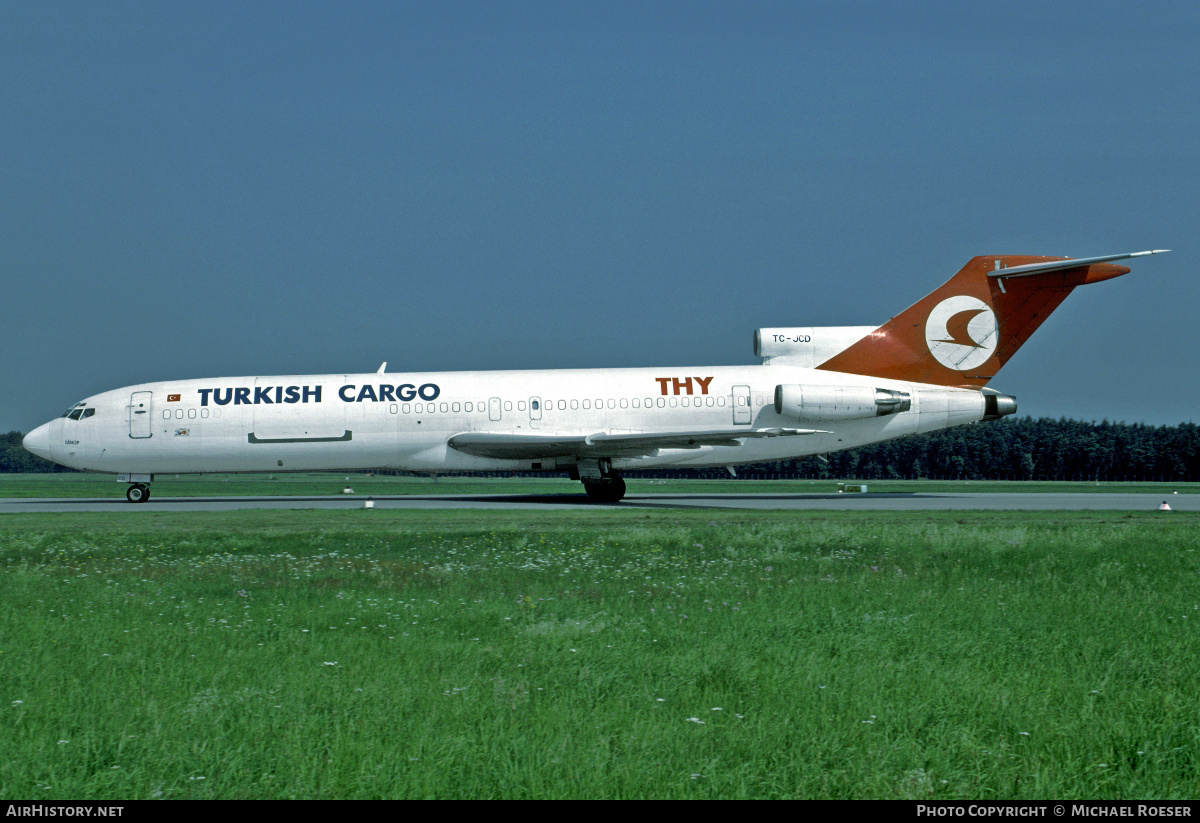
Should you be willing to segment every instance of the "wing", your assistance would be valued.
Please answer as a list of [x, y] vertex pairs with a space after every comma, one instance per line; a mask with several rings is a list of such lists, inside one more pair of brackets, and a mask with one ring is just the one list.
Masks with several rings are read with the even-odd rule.
[[746, 439], [827, 433], [820, 430], [780, 428], [733, 431], [728, 430], [640, 433], [598, 433], [586, 435], [490, 433], [485, 432], [456, 434], [447, 442], [451, 448], [473, 455], [498, 458], [519, 459], [570, 456], [603, 457], [625, 457], [652, 456], [662, 449], [695, 449], [704, 446], [740, 447]]

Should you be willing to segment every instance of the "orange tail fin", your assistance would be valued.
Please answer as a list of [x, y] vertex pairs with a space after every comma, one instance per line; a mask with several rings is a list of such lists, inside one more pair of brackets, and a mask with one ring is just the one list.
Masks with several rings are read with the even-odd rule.
[[1155, 254], [1161, 250], [1080, 259], [1013, 255], [992, 255], [972, 258], [951, 280], [858, 342], [820, 365], [819, 369], [964, 388], [979, 388], [985, 385], [1075, 287], [1123, 275], [1131, 269], [1108, 261]]

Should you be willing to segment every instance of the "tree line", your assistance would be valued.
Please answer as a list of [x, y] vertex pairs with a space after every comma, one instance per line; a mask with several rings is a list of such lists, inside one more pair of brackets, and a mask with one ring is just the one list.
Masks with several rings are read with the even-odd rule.
[[[739, 478], [860, 479], [970, 479], [1200, 482], [1200, 427], [1191, 422], [1173, 426], [1008, 417], [997, 421], [905, 437], [818, 457], [776, 461], [737, 468]], [[21, 447], [22, 432], [0, 435], [0, 472], [43, 472], [72, 471], [29, 453]], [[725, 469], [665, 469], [630, 474], [665, 477], [729, 477]]]
[[[1009, 417], [1002, 420], [913, 435], [827, 455], [823, 458], [811, 457], [737, 468], [738, 477], [826, 479], [912, 479], [1126, 481], [1200, 482], [1200, 427], [1191, 422], [1172, 426]], [[729, 475], [723, 471], [705, 470], [705, 476]]]
[[11, 431], [6, 434], [0, 435], [0, 473], [29, 472], [70, 472], [74, 470], [56, 464], [30, 453], [20, 445], [25, 433]]

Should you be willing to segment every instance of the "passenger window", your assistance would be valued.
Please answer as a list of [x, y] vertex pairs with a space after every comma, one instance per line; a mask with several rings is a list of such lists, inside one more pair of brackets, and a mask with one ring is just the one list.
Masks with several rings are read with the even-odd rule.
[[664, 398], [660, 397], [657, 400], [657, 405], [659, 408], [663, 408], [665, 404], [665, 402]]
[[565, 410], [566, 408], [566, 401], [562, 400], [557, 401], [558, 410]]
[[183, 419], [184, 414], [183, 409], [176, 409], [174, 415], [176, 419]]
[[461, 412], [461, 404], [458, 402], [454, 402], [452, 405], [452, 411], [456, 413]]
[[397, 404], [391, 404], [389, 408], [390, 413], [393, 414], [397, 414], [398, 410], [398, 408]]
[[518, 400], [517, 405], [518, 410], [523, 411], [525, 410], [525, 401], [519, 401]]
[[401, 406], [403, 414], [409, 414], [411, 410], [411, 404], [406, 403]]
[[512, 401], [504, 401], [504, 411], [512, 411]]
[[440, 411], [445, 414], [448, 410], [448, 405], [445, 401], [440, 404]]
[[187, 415], [189, 419], [194, 419], [196, 416], [196, 410], [193, 408], [187, 410]]
[[632, 403], [633, 408], [640, 408], [640, 398], [633, 398]]
[[576, 399], [572, 399], [570, 402], [570, 408], [573, 410], [577, 410], [579, 407], [579, 401]]
[[468, 413], [473, 412], [473, 404], [470, 400], [464, 403], [464, 411]]
[[204, 418], [208, 418], [209, 414], [209, 410], [206, 408], [201, 410], [201, 417]]
[[723, 395], [717, 397], [717, 405], [720, 406], [724, 406], [725, 404], [725, 398]]
[[591, 402], [589, 399], [585, 399], [581, 402], [583, 402], [583, 408], [586, 410], [590, 410], [591, 406]]
[[673, 397], [669, 397], [669, 405], [673, 408], [677, 406], [677, 398]]
[[163, 418], [166, 419], [170, 419], [171, 417], [171, 410], [167, 409], [163, 411]]
[[628, 408], [628, 400], [625, 398], [621, 398], [619, 402], [620, 408], [624, 409]]
[[680, 402], [683, 407], [690, 407], [690, 399], [687, 397], [680, 398]]
[[610, 397], [607, 401], [607, 408], [611, 409], [615, 408], [615, 400], [611, 398]]
[[711, 396], [709, 396], [705, 398], [705, 404], [710, 407], [714, 405], [714, 398]]
[[419, 414], [423, 413], [423, 403], [416, 403], [414, 406], [414, 412]]

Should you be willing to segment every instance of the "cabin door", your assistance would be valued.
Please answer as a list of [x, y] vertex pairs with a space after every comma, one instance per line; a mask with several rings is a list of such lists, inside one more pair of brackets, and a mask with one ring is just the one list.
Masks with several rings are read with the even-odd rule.
[[733, 386], [733, 423], [739, 425], [747, 425], [751, 423], [750, 387], [746, 385]]
[[151, 437], [152, 391], [132, 392], [129, 408], [129, 437], [136, 439], [142, 439]]

